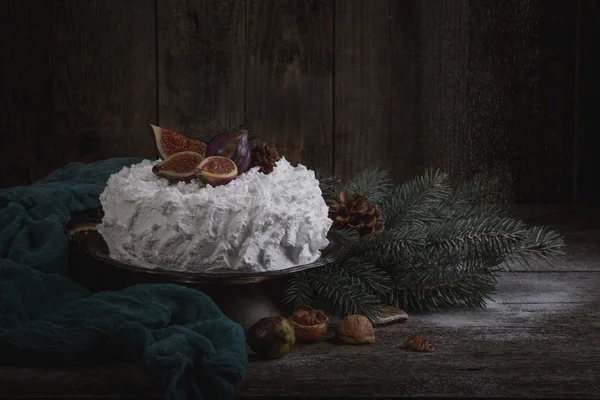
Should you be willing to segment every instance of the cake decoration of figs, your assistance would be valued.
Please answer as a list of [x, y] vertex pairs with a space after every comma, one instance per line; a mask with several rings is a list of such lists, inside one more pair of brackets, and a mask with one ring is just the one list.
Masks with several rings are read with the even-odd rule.
[[153, 173], [172, 182], [177, 182], [181, 181], [188, 182], [196, 178], [198, 174], [200, 165], [205, 158], [199, 153], [191, 151], [184, 151], [173, 154], [162, 161], [154, 165], [152, 169]]
[[237, 177], [238, 173], [236, 165], [233, 161], [227, 158], [218, 156], [209, 157], [205, 157], [198, 153], [190, 151], [185, 151], [174, 154], [162, 161], [154, 165], [152, 169], [153, 173], [172, 182], [189, 182], [194, 179], [199, 179], [202, 183], [214, 186], [225, 185]]
[[204, 159], [200, 164], [198, 168], [198, 177], [203, 183], [215, 186], [225, 185], [237, 177], [238, 173], [238, 170], [235, 162], [229, 158], [218, 156], [212, 156]]
[[244, 173], [249, 167], [251, 160], [251, 154], [248, 136], [248, 131], [244, 130], [240, 130], [238, 131], [226, 132], [216, 136], [207, 144], [205, 154], [207, 157], [216, 156], [225, 157], [234, 161], [236, 165], [238, 174]]
[[178, 133], [161, 127], [150, 124], [154, 134], [157, 150], [161, 159], [165, 160], [165, 159], [174, 154], [185, 151], [192, 151], [204, 155], [206, 148], [206, 144], [200, 141], [188, 138]]

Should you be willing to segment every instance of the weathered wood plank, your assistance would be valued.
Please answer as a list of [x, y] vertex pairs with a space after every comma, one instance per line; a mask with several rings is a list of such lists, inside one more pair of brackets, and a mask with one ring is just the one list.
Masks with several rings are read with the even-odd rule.
[[366, 168], [373, 167], [390, 170], [393, 163], [392, 133], [390, 129], [391, 59], [389, 16], [389, 0], [335, 0], [335, 62], [334, 85], [334, 130], [335, 134], [334, 163], [335, 174], [345, 179], [351, 178], [358, 172]]
[[422, 94], [424, 84], [422, 71], [424, 67], [421, 52], [422, 41], [420, 32], [422, 15], [422, 1], [390, 1], [389, 24], [392, 51], [390, 127], [392, 139], [392, 147], [391, 152], [393, 156], [392, 168], [393, 180], [400, 182], [406, 182], [422, 172], [426, 168], [424, 123], [422, 116], [423, 99]]
[[52, 36], [53, 40], [52, 55], [56, 135], [55, 144], [56, 161], [60, 164], [75, 161], [88, 162], [116, 156], [154, 156], [155, 150], [148, 124], [156, 119], [155, 3], [151, 1], [92, 0], [83, 2], [75, 0], [58, 0], [52, 2], [53, 10]]
[[311, 168], [332, 172], [333, 124], [332, 97], [333, 62], [333, 0], [247, 0], [247, 16], [248, 30], [246, 99], [247, 105], [247, 125], [265, 141], [274, 144], [282, 155], [294, 164], [299, 162]]
[[539, 203], [570, 199], [572, 182], [573, 85], [575, 1], [546, 2], [540, 0], [478, 1], [394, 0], [390, 2], [390, 41], [393, 49], [391, 130], [393, 134], [394, 175], [401, 180], [406, 180], [426, 167], [440, 168], [450, 173], [454, 180], [463, 180], [482, 170], [497, 174], [505, 186], [507, 199]]
[[574, 112], [574, 90], [576, 1], [557, 1], [529, 0], [524, 2], [514, 0], [512, 11], [509, 47], [512, 57], [507, 64], [510, 75], [504, 74], [505, 79], [513, 78], [514, 82], [510, 84], [512, 105], [510, 126], [511, 132], [510, 143], [513, 149], [513, 157], [508, 160], [513, 166], [512, 174], [515, 180], [516, 199], [522, 202], [537, 203], [568, 202], [572, 199]]
[[[582, 273], [540, 273], [502, 274], [497, 292], [486, 310], [451, 310], [430, 314], [410, 315], [408, 322], [376, 328], [377, 341], [369, 346], [344, 345], [326, 340], [312, 345], [298, 345], [290, 354], [279, 360], [265, 361], [251, 360], [240, 394], [247, 396], [389, 396], [522, 396], [595, 397], [600, 389], [596, 368], [600, 361], [600, 295], [597, 290], [600, 280], [600, 273], [586, 272]], [[161, 397], [154, 377], [138, 368], [125, 365], [115, 365], [69, 369], [46, 369], [0, 368], [0, 398], [58, 396], [140, 398], [157, 399]], [[435, 353], [412, 353], [400, 348], [406, 339], [416, 334], [431, 340], [436, 346]], [[334, 325], [328, 335], [333, 336]]]
[[521, 205], [511, 210], [514, 216], [521, 219], [530, 225], [544, 225], [556, 230], [565, 238], [565, 255], [560, 261], [552, 261], [551, 265], [544, 263], [532, 263], [526, 268], [521, 265], [514, 263], [510, 266], [516, 271], [546, 272], [591, 271], [600, 271], [600, 209], [596, 207], [586, 207], [542, 206], [538, 205], [534, 206]]
[[159, 123], [168, 128], [192, 136], [200, 129], [217, 120], [228, 126], [236, 126], [244, 123], [245, 101], [245, 5], [243, 1], [233, 0], [220, 1], [202, 0], [158, 0], [158, 79]]
[[50, 63], [51, 45], [51, 20], [52, 10], [51, 3], [43, 0], [8, 0], [0, 2], [0, 83], [2, 94], [0, 101], [0, 188], [29, 184], [34, 180], [40, 179], [57, 166], [54, 154], [54, 134], [52, 92], [52, 76]]
[[600, 204], [600, 185], [598, 185], [598, 163], [597, 150], [600, 146], [600, 135], [598, 135], [600, 94], [600, 53], [597, 46], [600, 41], [600, 2], [593, 0], [578, 0], [579, 8], [579, 44], [579, 59], [577, 77], [579, 121], [577, 127], [579, 131], [579, 139], [577, 143], [579, 175], [576, 185], [579, 189], [578, 200], [588, 203]]
[[[377, 341], [371, 346], [349, 346], [324, 342], [311, 346], [300, 346], [287, 357], [276, 361], [252, 363], [242, 392], [248, 394], [310, 395], [417, 396], [546, 396], [553, 393], [574, 396], [592, 396], [600, 386], [596, 373], [588, 369], [600, 361], [600, 353], [590, 355], [589, 341], [600, 339], [600, 324], [596, 321], [600, 299], [595, 289], [600, 282], [600, 273], [581, 273], [564, 275], [534, 274], [503, 275], [494, 304], [486, 310], [450, 310], [429, 315], [411, 315], [406, 323], [376, 329]], [[431, 340], [436, 346], [436, 353], [427, 354], [406, 352], [401, 346], [407, 338], [416, 334]], [[572, 349], [588, 349], [576, 355]], [[273, 374], [285, 378], [273, 379]]]

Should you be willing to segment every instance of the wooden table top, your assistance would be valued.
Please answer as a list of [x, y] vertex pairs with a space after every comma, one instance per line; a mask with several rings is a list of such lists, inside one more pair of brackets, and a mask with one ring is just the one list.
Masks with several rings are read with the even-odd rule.
[[[370, 345], [355, 346], [325, 341], [310, 345], [298, 344], [290, 354], [279, 360], [265, 361], [251, 360], [241, 390], [242, 397], [289, 396], [375, 396], [383, 398], [428, 396], [555, 397], [600, 397], [600, 219], [597, 212], [537, 207], [518, 210], [531, 222], [547, 224], [559, 229], [566, 236], [567, 258], [554, 266], [534, 265], [527, 270], [516, 266], [514, 272], [501, 274], [497, 290], [485, 310], [449, 310], [432, 314], [410, 315], [408, 321], [376, 329], [376, 342]], [[133, 398], [160, 399], [163, 395], [153, 376], [138, 368], [126, 365], [69, 369], [0, 368], [0, 398]], [[401, 348], [404, 341], [415, 333], [428, 339], [437, 347], [434, 353], [409, 352]]]

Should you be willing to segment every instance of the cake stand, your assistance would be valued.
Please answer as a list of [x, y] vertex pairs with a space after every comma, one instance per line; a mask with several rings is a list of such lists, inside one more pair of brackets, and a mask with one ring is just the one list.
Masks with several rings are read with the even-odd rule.
[[69, 239], [69, 263], [68, 276], [93, 292], [120, 290], [133, 285], [145, 283], [174, 283], [198, 289], [211, 297], [225, 315], [242, 326], [246, 330], [259, 319], [270, 316], [281, 315], [280, 302], [286, 282], [294, 274], [323, 266], [332, 261], [344, 252], [345, 248], [342, 236], [332, 231], [328, 234], [329, 246], [321, 251], [321, 256], [315, 262], [282, 270], [252, 273], [231, 272], [215, 273], [203, 273], [181, 272], [157, 269], [148, 269], [116, 260], [110, 257], [108, 248], [102, 236], [95, 229], [95, 225], [101, 221], [102, 209], [96, 209], [87, 212], [75, 214], [67, 227]]

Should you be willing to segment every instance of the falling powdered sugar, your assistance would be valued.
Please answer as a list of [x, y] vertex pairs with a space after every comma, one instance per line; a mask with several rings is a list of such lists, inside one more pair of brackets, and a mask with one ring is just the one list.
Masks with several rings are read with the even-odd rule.
[[332, 222], [328, 217], [328, 210], [314, 172], [301, 165], [294, 167], [282, 157], [273, 172], [266, 175], [253, 168], [225, 186], [203, 186], [197, 182], [170, 184], [152, 172], [153, 161], [147, 160], [123, 169], [109, 178], [107, 186], [99, 198], [105, 215], [97, 228], [106, 242], [112, 258], [143, 267], [182, 271], [207, 272], [237, 271], [254, 272], [285, 269], [315, 261], [329, 242], [326, 237]]

